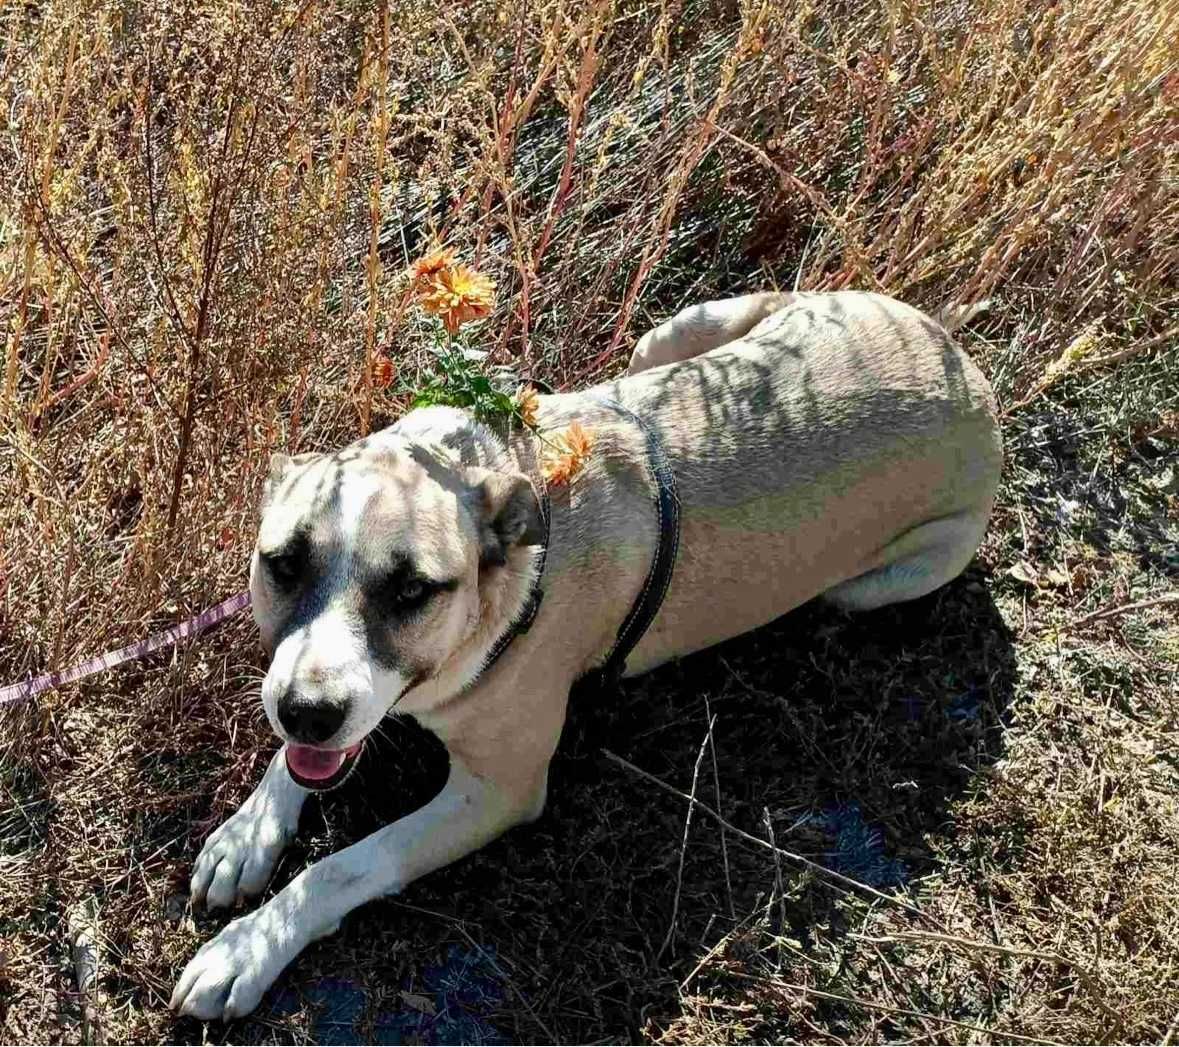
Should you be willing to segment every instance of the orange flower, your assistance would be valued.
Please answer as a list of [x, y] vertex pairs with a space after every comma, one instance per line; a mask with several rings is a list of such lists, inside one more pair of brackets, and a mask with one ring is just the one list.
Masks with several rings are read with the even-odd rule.
[[494, 283], [480, 274], [462, 265], [441, 268], [429, 278], [428, 286], [422, 289], [420, 303], [425, 311], [441, 318], [448, 332], [454, 334], [462, 324], [489, 315], [493, 302]]
[[554, 486], [561, 486], [566, 484], [582, 470], [592, 450], [594, 442], [593, 434], [584, 429], [576, 420], [563, 432], [549, 438], [550, 446], [546, 451], [542, 465], [542, 474], [547, 483]]
[[454, 252], [450, 249], [438, 247], [414, 262], [407, 271], [416, 291], [421, 292], [427, 289], [431, 277], [443, 270], [452, 267], [455, 263]]
[[389, 356], [379, 355], [374, 362], [373, 373], [374, 384], [380, 388], [386, 388], [392, 383], [395, 373], [395, 367]]
[[539, 407], [539, 398], [535, 389], [529, 385], [520, 389], [515, 398], [522, 422], [527, 428], [535, 428], [537, 424], [537, 414]]

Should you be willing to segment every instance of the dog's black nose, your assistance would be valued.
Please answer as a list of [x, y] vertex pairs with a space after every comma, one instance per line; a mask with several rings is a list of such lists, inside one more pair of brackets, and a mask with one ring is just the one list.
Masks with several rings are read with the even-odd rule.
[[343, 724], [347, 714], [346, 705], [325, 700], [312, 700], [302, 695], [293, 688], [288, 688], [277, 703], [277, 717], [292, 740], [305, 744], [321, 744], [333, 736]]

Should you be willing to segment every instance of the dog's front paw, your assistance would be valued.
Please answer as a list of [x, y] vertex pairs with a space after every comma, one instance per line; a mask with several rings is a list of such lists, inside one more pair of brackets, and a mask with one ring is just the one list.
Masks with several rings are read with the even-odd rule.
[[258, 895], [264, 890], [274, 867], [297, 827], [298, 810], [290, 811], [280, 804], [271, 802], [258, 802], [257, 793], [208, 838], [196, 862], [189, 889], [194, 903], [204, 901], [209, 908], [230, 907], [242, 897]]
[[255, 1009], [264, 993], [298, 951], [295, 943], [283, 940], [283, 923], [272, 918], [265, 907], [231, 923], [200, 949], [184, 970], [171, 997], [170, 1008], [203, 1020], [221, 1019], [226, 1021], [249, 1013]]

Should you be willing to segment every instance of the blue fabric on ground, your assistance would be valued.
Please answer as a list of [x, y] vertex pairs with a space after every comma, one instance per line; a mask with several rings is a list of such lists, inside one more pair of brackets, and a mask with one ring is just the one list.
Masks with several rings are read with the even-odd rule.
[[309, 1035], [319, 1045], [339, 1045], [366, 1042], [376, 1044], [503, 1044], [508, 1041], [487, 1019], [487, 1015], [503, 1000], [504, 990], [495, 967], [493, 949], [467, 948], [452, 945], [442, 963], [425, 968], [421, 984], [408, 991], [431, 1000], [437, 1010], [429, 1015], [406, 1005], [395, 1011], [380, 1013], [373, 1025], [372, 1038], [361, 1040], [367, 1006], [367, 995], [357, 983], [342, 978], [322, 978], [300, 993], [288, 988], [281, 991], [273, 1002], [273, 1014], [282, 1015], [294, 1013], [305, 999], [317, 1010]]
[[959, 721], [978, 719], [981, 713], [981, 693], [977, 688], [973, 688], [955, 697], [950, 703], [947, 710], [948, 718]]
[[874, 887], [902, 886], [910, 875], [907, 866], [900, 860], [888, 857], [884, 852], [883, 835], [880, 829], [869, 825], [864, 819], [857, 803], [845, 803], [829, 807], [817, 820], [824, 830], [834, 838], [834, 849], [826, 854], [827, 863], [836, 871]]

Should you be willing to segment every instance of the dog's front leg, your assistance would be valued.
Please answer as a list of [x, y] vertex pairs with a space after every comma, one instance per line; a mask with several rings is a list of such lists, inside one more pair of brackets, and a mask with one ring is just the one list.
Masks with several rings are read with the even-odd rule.
[[210, 835], [195, 863], [189, 891], [195, 903], [205, 902], [209, 908], [230, 907], [243, 896], [253, 896], [262, 892], [279, 857], [296, 830], [300, 813], [308, 792], [293, 781], [287, 771], [284, 750], [280, 749], [272, 759], [261, 783], [237, 811]]
[[308, 868], [264, 906], [232, 923], [202, 947], [184, 971], [172, 996], [170, 1007], [202, 1019], [231, 1018], [250, 1013], [282, 970], [313, 940], [334, 932], [348, 911], [379, 896], [398, 892], [413, 880], [476, 849], [535, 811], [488, 781], [473, 774], [453, 755], [450, 776], [442, 791], [425, 807]]

